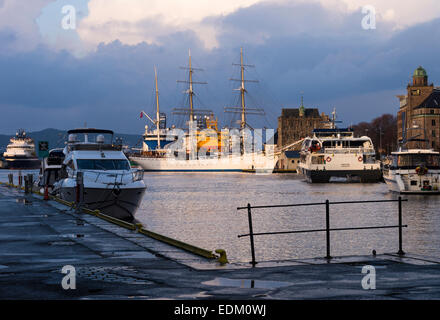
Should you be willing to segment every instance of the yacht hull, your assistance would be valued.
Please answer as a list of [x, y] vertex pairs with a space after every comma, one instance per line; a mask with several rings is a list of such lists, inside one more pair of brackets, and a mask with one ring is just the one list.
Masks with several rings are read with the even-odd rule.
[[[102, 213], [126, 221], [133, 221], [136, 212], [142, 201], [146, 188], [129, 188], [113, 189], [91, 188], [84, 188], [83, 205], [92, 210], [98, 209]], [[77, 202], [76, 187], [64, 187], [59, 190], [59, 195], [61, 199], [71, 202]]]
[[440, 193], [440, 189], [434, 190], [435, 189], [429, 190], [423, 190], [419, 187], [412, 187], [414, 186], [409, 187], [407, 183], [403, 183], [400, 187], [396, 177], [397, 176], [385, 176], [384, 174], [384, 180], [388, 187], [389, 191], [402, 194], [428, 195], [439, 195]]
[[6, 158], [2, 161], [3, 163], [3, 168], [6, 169], [28, 169], [30, 170], [35, 169], [39, 169], [41, 166], [41, 161], [37, 158]]

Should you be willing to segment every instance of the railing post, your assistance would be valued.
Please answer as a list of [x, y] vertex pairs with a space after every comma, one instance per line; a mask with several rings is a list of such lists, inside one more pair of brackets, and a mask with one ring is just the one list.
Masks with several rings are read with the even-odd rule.
[[398, 207], [399, 231], [399, 249], [398, 253], [399, 255], [403, 255], [405, 254], [403, 250], [402, 249], [402, 200], [401, 196], [399, 196], [398, 201]]
[[326, 259], [330, 259], [332, 258], [330, 254], [330, 224], [329, 205], [329, 200], [327, 199], [325, 204], [326, 206]]
[[252, 259], [251, 263], [254, 268], [257, 263], [255, 259], [255, 255], [254, 238], [252, 222], [252, 219], [251, 206], [249, 202], [247, 206], [248, 210], [249, 229], [250, 238], [251, 250]]

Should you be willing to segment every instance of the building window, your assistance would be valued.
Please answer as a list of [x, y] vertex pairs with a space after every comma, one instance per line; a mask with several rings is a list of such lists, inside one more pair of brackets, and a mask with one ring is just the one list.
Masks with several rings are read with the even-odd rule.
[[436, 142], [432, 141], [432, 146], [433, 150], [435, 147], [435, 143]]
[[436, 137], [436, 133], [435, 130], [432, 130], [432, 137]]
[[435, 113], [433, 109], [431, 109], [430, 112], [432, 114], [434, 114]]
[[436, 124], [436, 122], [433, 118], [432, 122], [432, 126], [435, 126]]

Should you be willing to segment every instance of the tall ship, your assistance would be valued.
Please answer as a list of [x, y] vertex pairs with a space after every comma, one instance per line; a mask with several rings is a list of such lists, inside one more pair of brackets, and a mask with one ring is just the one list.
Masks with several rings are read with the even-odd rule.
[[[189, 84], [186, 92], [188, 96], [189, 108], [174, 108], [174, 114], [187, 116], [187, 129], [166, 128], [166, 116], [159, 109], [159, 92], [157, 82], [157, 72], [155, 72], [156, 114], [155, 120], [142, 110], [141, 117], [145, 115], [154, 124], [154, 129], [150, 130], [147, 126], [143, 136], [144, 140], [142, 151], [140, 155], [131, 155], [129, 159], [147, 171], [192, 171], [201, 172], [224, 171], [243, 171], [252, 170], [272, 173], [276, 162], [273, 139], [269, 139], [268, 131], [254, 130], [247, 122], [246, 118], [248, 114], [264, 114], [264, 110], [256, 108], [250, 108], [246, 106], [245, 101], [246, 88], [245, 83], [252, 80], [245, 80], [244, 76], [246, 67], [252, 67], [243, 63], [243, 49], [240, 53], [240, 62], [241, 78], [232, 80], [240, 82], [240, 107], [226, 107], [224, 112], [240, 114], [239, 128], [218, 128], [218, 121], [211, 110], [195, 109], [194, 104], [194, 84], [207, 84], [203, 82], [194, 82], [193, 77], [194, 71], [199, 69], [193, 68], [190, 53], [189, 57], [189, 64], [187, 68], [189, 76], [187, 81], [179, 81]], [[263, 137], [270, 141], [270, 143], [263, 143]]]
[[[440, 153], [426, 147], [428, 140], [415, 138], [408, 138], [400, 147], [398, 151], [391, 153], [391, 161], [383, 167], [383, 175], [384, 179], [388, 186], [390, 191], [405, 194], [440, 194]], [[408, 143], [414, 143], [413, 147], [408, 149]]]
[[35, 150], [35, 145], [33, 139], [28, 137], [24, 129], [19, 129], [17, 132], [15, 137], [11, 138], [6, 150], [3, 154], [3, 168], [8, 169], [40, 169], [40, 161], [37, 156]]
[[371, 139], [367, 136], [355, 137], [352, 129], [348, 128], [337, 128], [335, 124], [336, 120], [336, 112], [334, 109], [333, 114], [332, 125], [326, 129], [314, 129], [312, 136], [304, 139], [300, 153], [300, 162], [298, 166], [298, 172], [304, 176], [308, 182], [315, 183], [328, 183], [332, 177], [343, 178], [349, 180], [353, 180], [357, 179], [364, 183], [381, 181], [382, 175], [380, 161], [376, 160], [376, 153]]

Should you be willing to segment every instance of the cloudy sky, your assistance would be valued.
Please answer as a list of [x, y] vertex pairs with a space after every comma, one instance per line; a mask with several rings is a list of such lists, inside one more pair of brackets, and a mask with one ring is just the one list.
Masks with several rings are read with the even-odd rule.
[[[258, 84], [249, 83], [249, 106], [265, 108], [267, 115], [261, 119], [253, 119], [255, 126], [275, 127], [282, 107], [298, 107], [302, 93], [306, 107], [318, 107], [321, 112], [330, 113], [334, 106], [345, 124], [368, 121], [384, 113], [396, 113], [398, 108], [396, 95], [404, 92], [414, 70], [420, 65], [427, 69], [431, 82], [440, 86], [440, 7], [437, 0], [220, 0], [0, 0], [0, 133], [13, 133], [19, 126], [31, 131], [49, 127], [65, 129], [84, 125], [109, 128], [125, 133], [141, 133], [146, 122], [139, 118], [139, 110], [153, 111], [154, 66], [158, 67], [161, 105], [162, 111], [170, 113], [172, 108], [184, 106], [184, 87], [175, 81], [185, 79], [185, 71], [179, 68], [187, 63], [190, 48], [195, 66], [205, 70], [196, 73], [195, 79], [209, 84], [197, 86], [197, 107], [214, 110], [223, 124], [229, 124], [230, 118], [223, 114], [223, 107], [235, 105], [237, 84], [228, 80], [232, 77], [239, 77], [238, 70], [231, 64], [239, 62], [240, 46], [244, 50], [246, 62], [257, 67], [248, 69], [247, 78], [260, 80]], [[361, 10], [366, 4], [376, 9], [376, 29], [364, 30], [361, 23], [366, 14]], [[76, 15], [76, 29], [64, 29], [61, 24], [66, 14], [61, 12], [65, 5], [74, 6]]]

